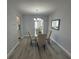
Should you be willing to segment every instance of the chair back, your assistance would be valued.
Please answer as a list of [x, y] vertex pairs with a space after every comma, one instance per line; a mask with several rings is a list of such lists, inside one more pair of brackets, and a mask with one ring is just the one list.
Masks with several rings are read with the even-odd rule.
[[39, 34], [38, 37], [37, 41], [39, 46], [42, 46], [46, 44], [46, 35], [44, 34]]
[[32, 40], [32, 37], [30, 32], [28, 32], [30, 40]]
[[49, 39], [52, 33], [52, 31], [50, 31], [48, 35], [47, 39]]

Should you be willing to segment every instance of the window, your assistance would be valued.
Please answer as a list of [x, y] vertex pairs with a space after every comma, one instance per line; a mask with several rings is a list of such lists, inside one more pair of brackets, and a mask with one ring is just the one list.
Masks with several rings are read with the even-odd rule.
[[38, 33], [40, 30], [42, 34], [43, 32], [43, 19], [39, 18], [34, 18], [35, 30], [35, 35], [36, 37]]

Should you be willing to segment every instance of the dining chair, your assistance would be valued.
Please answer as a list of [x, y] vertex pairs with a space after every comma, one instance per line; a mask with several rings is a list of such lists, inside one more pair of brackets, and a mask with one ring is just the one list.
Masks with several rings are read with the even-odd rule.
[[28, 32], [30, 40], [30, 44], [32, 45], [32, 37], [30, 32]]
[[46, 34], [39, 34], [37, 39], [38, 49], [44, 48], [45, 51], [46, 41]]
[[48, 34], [46, 39], [49, 44], [50, 44], [50, 37], [52, 33], [52, 32], [51, 30]]

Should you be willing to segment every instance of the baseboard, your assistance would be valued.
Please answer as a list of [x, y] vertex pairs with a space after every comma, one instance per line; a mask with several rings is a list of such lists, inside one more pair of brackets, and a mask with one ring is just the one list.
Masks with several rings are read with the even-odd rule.
[[55, 40], [53, 38], [53, 42], [55, 42], [66, 54], [70, 57], [71, 57], [71, 53], [70, 53], [61, 45]]
[[[24, 35], [23, 38], [25, 37], [29, 37], [29, 35]], [[30, 36], [33, 37], [33, 35]]]
[[18, 41], [15, 45], [10, 51], [7, 55], [7, 59], [9, 58], [14, 50], [19, 44], [19, 43]]
[[24, 39], [24, 36], [22, 36], [21, 39]]
[[30, 35], [25, 35], [22, 37], [28, 37]]

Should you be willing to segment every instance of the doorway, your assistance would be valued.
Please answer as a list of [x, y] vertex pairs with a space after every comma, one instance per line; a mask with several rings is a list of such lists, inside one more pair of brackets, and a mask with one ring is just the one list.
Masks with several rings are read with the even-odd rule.
[[44, 23], [43, 19], [39, 18], [34, 18], [34, 22], [35, 26], [34, 24], [35, 30], [35, 35], [36, 37], [39, 31], [43, 34], [44, 30], [43, 31], [44, 28], [43, 21]]

